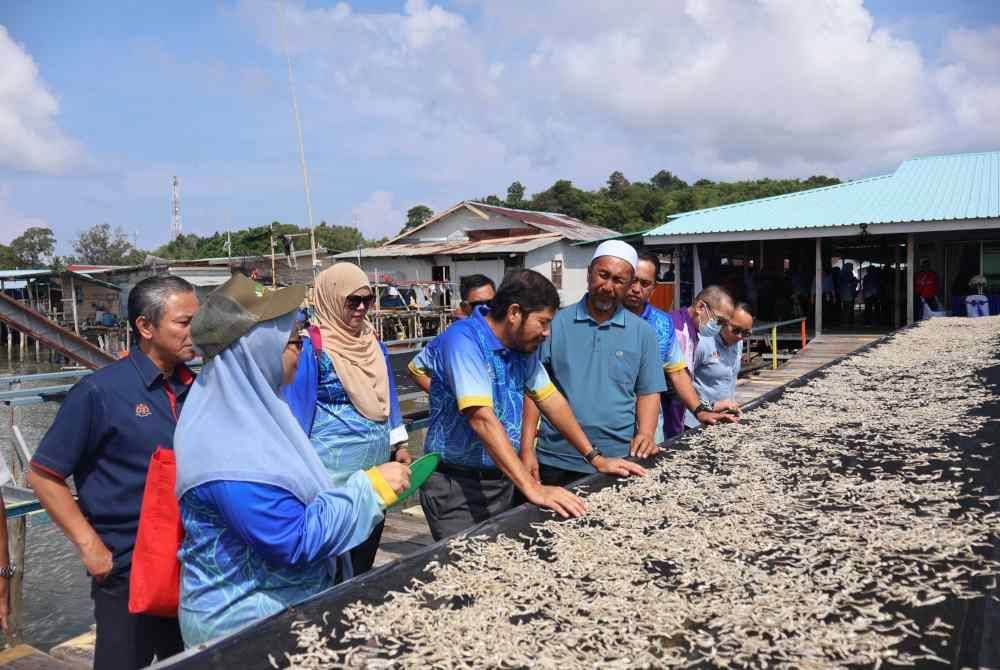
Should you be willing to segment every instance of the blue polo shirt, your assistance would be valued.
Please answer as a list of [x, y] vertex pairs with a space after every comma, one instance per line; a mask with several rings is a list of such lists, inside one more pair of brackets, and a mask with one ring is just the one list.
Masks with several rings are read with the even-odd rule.
[[[556, 386], [567, 399], [577, 420], [592, 444], [609, 457], [626, 457], [636, 428], [636, 401], [638, 396], [664, 392], [666, 385], [656, 335], [648, 323], [621, 306], [609, 320], [598, 324], [588, 312], [586, 294], [580, 302], [562, 309], [552, 322], [551, 336], [540, 348], [541, 362], [547, 367]], [[580, 472], [595, 471], [556, 428], [543, 418], [537, 448], [538, 461], [547, 466]]]
[[185, 365], [179, 365], [170, 381], [142, 351], [135, 347], [127, 357], [110, 364], [85, 377], [69, 391], [52, 425], [42, 440], [32, 459], [32, 467], [62, 478], [73, 477], [81, 510], [113, 555], [113, 575], [129, 573], [148, 467], [157, 445], [172, 448], [177, 417], [194, 375]]
[[[719, 334], [714, 337], [700, 337], [690, 368], [693, 378], [694, 387], [700, 399], [711, 405], [721, 400], [735, 400], [736, 381], [740, 370], [743, 347], [742, 339], [733, 345], [727, 345]], [[685, 410], [685, 426], [692, 428], [698, 427], [700, 423], [689, 410]]]
[[509, 349], [496, 337], [485, 318], [488, 309], [481, 305], [471, 317], [454, 323], [442, 334], [430, 342], [420, 354], [420, 369], [431, 377], [429, 425], [425, 441], [425, 452], [439, 453], [445, 463], [476, 469], [495, 469], [496, 465], [462, 413], [467, 407], [490, 406], [505, 429], [515, 451], [519, 451], [525, 393], [539, 401], [546, 399], [556, 391], [540, 361], [537, 352], [527, 354]]

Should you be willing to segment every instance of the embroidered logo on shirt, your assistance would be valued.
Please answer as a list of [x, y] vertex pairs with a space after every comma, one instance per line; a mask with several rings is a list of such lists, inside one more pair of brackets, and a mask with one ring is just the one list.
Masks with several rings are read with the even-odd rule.
[[139, 417], [147, 417], [151, 415], [151, 410], [147, 404], [141, 402], [136, 405], [135, 410], [135, 415]]

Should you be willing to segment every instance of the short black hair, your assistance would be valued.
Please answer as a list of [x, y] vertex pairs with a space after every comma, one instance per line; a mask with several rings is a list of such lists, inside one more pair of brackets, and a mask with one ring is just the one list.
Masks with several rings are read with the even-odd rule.
[[128, 294], [128, 319], [134, 336], [137, 340], [141, 337], [136, 324], [138, 317], [144, 317], [154, 325], [159, 325], [166, 301], [172, 296], [178, 293], [195, 292], [194, 287], [187, 281], [180, 277], [172, 275], [162, 275], [147, 278], [136, 284]]
[[661, 262], [659, 256], [647, 250], [640, 250], [637, 255], [637, 262], [645, 261], [651, 263], [655, 269], [655, 280], [659, 281], [661, 268]]
[[752, 317], [754, 316], [752, 311], [752, 307], [748, 303], [744, 302], [740, 302], [735, 305], [734, 309], [734, 313], [737, 311], [743, 311]]
[[467, 302], [469, 294], [473, 291], [488, 285], [496, 292], [496, 286], [492, 279], [482, 274], [473, 274], [461, 277], [459, 285], [461, 300]]
[[528, 269], [520, 269], [509, 272], [505, 277], [492, 302], [490, 316], [497, 320], [505, 318], [511, 305], [518, 304], [525, 315], [547, 309], [558, 310], [560, 306], [560, 300], [558, 292], [550, 280], [538, 272]]

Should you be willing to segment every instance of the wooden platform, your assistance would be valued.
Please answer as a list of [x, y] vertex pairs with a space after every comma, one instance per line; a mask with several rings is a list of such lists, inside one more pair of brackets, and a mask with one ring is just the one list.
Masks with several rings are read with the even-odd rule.
[[836, 359], [851, 353], [878, 339], [881, 335], [856, 334], [844, 335], [843, 334], [823, 335], [809, 342], [806, 348], [800, 351], [777, 369], [763, 369], [738, 383], [737, 390], [737, 399], [743, 406], [769, 392], [831, 362]]

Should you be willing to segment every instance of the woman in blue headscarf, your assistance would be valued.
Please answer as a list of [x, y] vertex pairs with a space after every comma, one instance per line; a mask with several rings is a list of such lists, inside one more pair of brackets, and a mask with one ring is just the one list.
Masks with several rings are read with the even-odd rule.
[[309, 597], [352, 575], [345, 553], [363, 541], [382, 520], [384, 510], [409, 483], [409, 470], [400, 463], [389, 463], [364, 471], [357, 471], [336, 487], [278, 389], [294, 377], [300, 346], [297, 317], [305, 287], [294, 287], [267, 294], [259, 284], [237, 274], [208, 298], [192, 323], [192, 339], [209, 360], [189, 394], [176, 431], [177, 489], [185, 535], [180, 553], [181, 573], [180, 626], [187, 647], [224, 635]]

